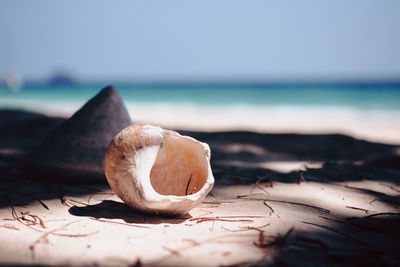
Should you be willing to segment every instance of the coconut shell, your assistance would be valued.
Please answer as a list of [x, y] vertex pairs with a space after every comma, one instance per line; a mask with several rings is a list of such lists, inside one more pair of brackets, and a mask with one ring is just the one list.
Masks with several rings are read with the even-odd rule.
[[172, 215], [182, 215], [202, 202], [214, 185], [214, 178], [211, 170], [210, 161], [211, 154], [209, 146], [190, 137], [181, 135], [176, 132], [162, 129], [152, 125], [134, 124], [124, 129], [114, 138], [107, 151], [105, 158], [105, 171], [108, 182], [115, 193], [128, 205], [143, 212]]

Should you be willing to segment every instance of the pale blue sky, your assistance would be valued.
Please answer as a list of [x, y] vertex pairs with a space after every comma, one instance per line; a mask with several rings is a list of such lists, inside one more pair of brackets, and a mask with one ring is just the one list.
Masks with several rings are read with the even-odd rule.
[[267, 81], [271, 80], [356, 79], [400, 79], [400, 1], [337, 0], [333, 1], [311, 0], [275, 1], [205, 1], [73, 1], [38, 1], [0, 0], [0, 76], [13, 70], [28, 79], [45, 79], [57, 71], [68, 71], [81, 80], [156, 80], [160, 81], [193, 80], [246, 80]]

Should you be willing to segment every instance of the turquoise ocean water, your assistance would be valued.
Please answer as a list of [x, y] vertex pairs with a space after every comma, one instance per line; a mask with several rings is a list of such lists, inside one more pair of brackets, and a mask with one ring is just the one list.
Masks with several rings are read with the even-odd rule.
[[[400, 82], [399, 84], [337, 85], [316, 84], [308, 85], [257, 85], [251, 84], [237, 85], [213, 85], [199, 84], [195, 85], [149, 84], [115, 84], [134, 122], [143, 122], [156, 124], [166, 128], [209, 131], [244, 130], [264, 132], [319, 133], [340, 133], [373, 141], [400, 144]], [[106, 84], [82, 84], [71, 86], [53, 86], [36, 84], [24, 86], [21, 90], [13, 92], [4, 88], [0, 88], [0, 108], [22, 109], [39, 112], [52, 116], [69, 117], [87, 101], [101, 90]]]
[[[160, 103], [176, 105], [216, 106], [243, 105], [257, 107], [290, 106], [299, 107], [325, 106], [336, 107], [342, 107], [361, 110], [382, 110], [391, 111], [400, 110], [400, 85], [350, 85], [240, 85], [153, 85], [117, 84], [116, 88], [126, 102], [135, 103]], [[84, 102], [97, 93], [104, 86], [97, 84], [83, 84], [70, 86], [28, 85], [15, 93], [5, 88], [0, 88], [0, 108], [11, 107], [15, 104], [20, 107], [19, 101], [28, 104], [25, 108], [29, 108], [29, 102], [22, 101], [34, 101], [45, 105], [54, 101], [61, 103], [80, 103]]]

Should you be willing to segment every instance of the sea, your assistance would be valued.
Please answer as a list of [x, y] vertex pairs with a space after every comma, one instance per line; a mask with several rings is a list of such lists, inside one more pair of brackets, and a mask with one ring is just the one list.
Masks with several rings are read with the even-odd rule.
[[[168, 128], [211, 131], [244, 130], [263, 132], [331, 133], [342, 133], [369, 140], [390, 143], [400, 143], [400, 83], [348, 84], [186, 84], [152, 84], [118, 83], [114, 85], [124, 101], [133, 121], [154, 123]], [[92, 97], [98, 93], [107, 84], [93, 83], [84, 83], [65, 86], [42, 84], [28, 84], [17, 90], [11, 90], [0, 86], [0, 109], [21, 109], [43, 113], [52, 116], [70, 116]]]

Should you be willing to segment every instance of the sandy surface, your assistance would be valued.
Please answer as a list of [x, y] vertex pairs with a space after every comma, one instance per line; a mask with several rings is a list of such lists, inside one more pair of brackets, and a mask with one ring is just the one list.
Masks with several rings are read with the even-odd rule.
[[[330, 106], [265, 106], [236, 105], [222, 106], [203, 106], [186, 103], [175, 104], [169, 103], [145, 103], [127, 102], [126, 106], [131, 117], [136, 122], [150, 122], [168, 128], [182, 129], [200, 131], [232, 131], [245, 130], [263, 133], [285, 133], [320, 134], [339, 133], [374, 142], [393, 144], [400, 144], [400, 112], [395, 110], [383, 110], [375, 109], [367, 110], [344, 107]], [[24, 99], [0, 99], [0, 106], [33, 110], [53, 116], [70, 117], [83, 103], [73, 102], [63, 99], [55, 99], [44, 104], [42, 100]]]
[[[93, 186], [79, 187], [54, 186], [25, 184], [27, 190], [11, 188], [9, 195], [13, 204], [0, 209], [0, 227], [1, 239], [0, 262], [10, 264], [23, 264], [128, 266], [139, 262], [145, 265], [180, 266], [196, 265], [205, 266], [269, 264], [323, 264], [330, 263], [351, 264], [374, 263], [399, 263], [400, 257], [398, 218], [391, 215], [400, 214], [399, 206], [390, 202], [399, 196], [400, 187], [386, 182], [363, 181], [359, 182], [333, 184], [329, 183], [305, 182], [298, 184], [272, 183], [251, 185], [216, 187], [203, 203], [182, 218], [168, 218], [152, 217], [136, 213], [128, 208], [109, 190]], [[53, 195], [58, 190], [65, 193], [58, 198]], [[31, 201], [40, 196], [41, 201]]]
[[399, 146], [368, 142], [347, 136], [333, 134], [325, 135], [263, 134], [252, 132], [208, 132], [190, 131], [182, 132], [210, 144], [212, 152], [212, 165], [217, 184], [205, 202], [181, 218], [154, 217], [138, 213], [130, 209], [117, 198], [106, 184], [71, 184], [40, 181], [18, 175], [18, 165], [21, 159], [41, 142], [45, 134], [52, 131], [64, 119], [47, 117], [39, 114], [19, 112], [1, 113], [0, 129], [0, 263], [16, 265], [36, 264], [41, 265], [162, 266], [201, 266], [314, 265], [365, 265], [400, 264], [400, 253], [400, 171]]
[[190, 105], [177, 106], [156, 104], [127, 104], [131, 117], [139, 121], [152, 122], [170, 128], [187, 129], [199, 131], [220, 131], [245, 130], [263, 133], [285, 133], [320, 134], [339, 133], [374, 142], [382, 142], [392, 144], [400, 144], [400, 112], [396, 111], [374, 110], [360, 110], [342, 107], [327, 107], [323, 106], [305, 107], [282, 106], [272, 107], [258, 107], [242, 105], [232, 106], [213, 106], [205, 107]]

